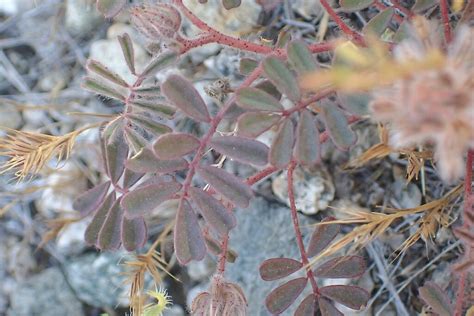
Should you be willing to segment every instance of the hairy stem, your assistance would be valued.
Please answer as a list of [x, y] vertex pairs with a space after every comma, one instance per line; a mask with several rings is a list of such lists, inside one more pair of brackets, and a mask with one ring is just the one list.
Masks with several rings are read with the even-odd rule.
[[336, 23], [343, 32], [352, 39], [353, 39], [358, 42], [363, 42], [363, 39], [361, 35], [355, 31], [350, 28], [337, 14], [326, 0], [321, 0], [320, 2], [321, 4], [325, 9], [329, 15]]
[[440, 4], [441, 16], [443, 23], [445, 40], [448, 45], [451, 41], [452, 39], [451, 28], [449, 22], [449, 11], [448, 4], [447, 0], [440, 0]]
[[310, 281], [313, 291], [314, 295], [319, 296], [319, 289], [314, 278], [313, 272], [309, 266], [309, 262], [304, 245], [299, 223], [295, 201], [293, 182], [293, 174], [296, 164], [293, 160], [289, 165], [287, 173], [288, 189], [288, 194], [290, 203], [291, 215], [296, 237], [297, 242], [300, 252], [303, 265], [306, 267], [306, 273], [307, 277]]

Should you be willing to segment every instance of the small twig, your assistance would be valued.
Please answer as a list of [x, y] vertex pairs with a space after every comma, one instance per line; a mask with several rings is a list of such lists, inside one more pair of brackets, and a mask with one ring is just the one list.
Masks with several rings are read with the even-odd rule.
[[449, 22], [449, 10], [447, 0], [440, 0], [440, 6], [442, 22], [443, 22], [444, 32], [446, 43], [448, 44], [450, 43], [452, 39], [451, 28]]

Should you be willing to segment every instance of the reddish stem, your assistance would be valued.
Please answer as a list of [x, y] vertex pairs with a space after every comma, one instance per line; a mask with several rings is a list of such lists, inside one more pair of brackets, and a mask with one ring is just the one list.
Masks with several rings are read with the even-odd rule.
[[329, 4], [326, 0], [320, 0], [320, 2], [325, 9], [329, 15], [336, 23], [345, 34], [356, 41], [362, 43], [363, 41], [363, 37], [358, 33], [350, 28], [337, 14]]
[[247, 178], [246, 182], [248, 185], [252, 185], [256, 183], [270, 175], [279, 170], [279, 169], [273, 166], [270, 166], [260, 171], [254, 175], [248, 178]]
[[306, 267], [306, 274], [308, 279], [309, 279], [315, 296], [319, 296], [319, 289], [316, 283], [313, 272], [309, 266], [309, 262], [304, 245], [299, 223], [295, 201], [293, 182], [293, 173], [296, 166], [296, 162], [292, 161], [289, 166], [287, 174], [288, 188], [288, 194], [290, 203], [291, 215], [296, 237], [297, 242], [300, 252], [303, 265]]
[[415, 16], [415, 14], [406, 8], [399, 4], [398, 0], [391, 0], [392, 4], [393, 7], [397, 9], [409, 18], [411, 18]]
[[223, 275], [225, 271], [226, 263], [227, 259], [228, 243], [229, 239], [229, 235], [227, 234], [224, 238], [221, 245], [221, 254], [219, 255], [218, 264], [217, 273]]
[[447, 0], [440, 0], [440, 4], [441, 16], [443, 23], [445, 39], [447, 44], [451, 43], [452, 38], [451, 29], [449, 22], [449, 9]]

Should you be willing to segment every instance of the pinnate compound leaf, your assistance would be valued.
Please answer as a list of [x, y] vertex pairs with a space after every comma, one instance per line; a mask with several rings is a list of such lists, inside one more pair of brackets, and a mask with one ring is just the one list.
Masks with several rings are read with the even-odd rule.
[[103, 78], [108, 80], [116, 84], [124, 87], [127, 88], [128, 86], [127, 82], [123, 79], [117, 74], [113, 72], [104, 65], [98, 61], [90, 59], [89, 59], [86, 66], [87, 70], [93, 72], [97, 74]]
[[272, 165], [278, 168], [285, 168], [290, 162], [292, 157], [293, 147], [295, 141], [294, 128], [293, 122], [289, 119], [286, 119], [281, 125], [278, 131], [273, 140], [269, 154], [269, 160]]
[[74, 200], [73, 205], [73, 209], [80, 212], [81, 216], [85, 216], [97, 210], [103, 202], [106, 195], [110, 186], [110, 180], [94, 187], [87, 191], [83, 193]]
[[452, 304], [447, 296], [439, 286], [433, 282], [428, 281], [424, 283], [423, 287], [419, 288], [419, 294], [422, 300], [428, 305], [432, 308], [435, 313], [441, 316], [450, 316], [454, 315], [453, 310]]
[[237, 136], [216, 136], [211, 139], [210, 146], [219, 152], [233, 159], [241, 162], [259, 166], [265, 166], [268, 161], [268, 157], [269, 147], [258, 141], [248, 138]]
[[278, 100], [280, 100], [282, 96], [281, 92], [275, 86], [270, 80], [264, 80], [255, 85], [255, 88], [262, 90], [267, 93], [269, 94]]
[[294, 314], [294, 316], [314, 316], [316, 311], [317, 309], [318, 311], [318, 305], [315, 296], [312, 294], [310, 294], [301, 302]]
[[173, 198], [176, 193], [180, 191], [182, 185], [177, 182], [173, 181], [156, 184], [150, 184], [136, 189], [124, 195], [121, 203], [126, 213], [127, 218], [134, 218], [146, 215], [162, 203]]
[[135, 56], [134, 52], [133, 43], [128, 33], [124, 33], [123, 35], [119, 35], [118, 38], [124, 58], [131, 73], [135, 75], [136, 74], [135, 67]]
[[140, 114], [136, 114], [130, 113], [125, 115], [132, 123], [145, 129], [154, 135], [160, 135], [168, 133], [169, 133], [173, 130], [171, 128], [163, 124], [159, 123], [155, 120], [147, 116]]
[[355, 310], [359, 310], [366, 306], [368, 299], [370, 298], [368, 292], [362, 288], [357, 286], [345, 285], [332, 285], [330, 286], [321, 287], [320, 290], [321, 295], [332, 300], [348, 307]]
[[189, 166], [186, 160], [182, 158], [170, 160], [160, 160], [154, 155], [152, 151], [144, 147], [138, 154], [131, 158], [127, 160], [126, 164], [126, 168], [131, 170], [135, 172], [144, 173], [158, 173], [163, 174], [185, 169]]
[[147, 229], [145, 221], [143, 217], [139, 217], [134, 219], [128, 219], [124, 216], [122, 224], [122, 241], [124, 248], [128, 251], [132, 251], [143, 247], [146, 242], [147, 238]]
[[363, 29], [363, 33], [366, 34], [373, 33], [371, 34], [381, 35], [385, 30], [388, 26], [392, 18], [395, 13], [395, 8], [391, 7], [384, 10], [379, 13], [374, 17], [365, 25]]
[[366, 266], [366, 262], [362, 257], [358, 256], [342, 256], [329, 260], [318, 267], [314, 271], [314, 276], [321, 278], [354, 278], [359, 277], [365, 272]]
[[174, 244], [176, 256], [179, 262], [183, 265], [192, 260], [202, 260], [206, 253], [206, 244], [199, 225], [197, 215], [195, 214], [188, 201], [182, 199], [182, 202], [178, 208], [174, 232]]
[[222, 203], [215, 199], [208, 193], [200, 189], [196, 188], [190, 188], [190, 194], [192, 199], [198, 207], [201, 214], [204, 218], [208, 224], [218, 235], [222, 236], [226, 236], [230, 230], [236, 226], [236, 221], [235, 217], [232, 212], [226, 209]]
[[196, 150], [200, 145], [200, 141], [194, 136], [190, 134], [182, 133], [171, 133], [160, 136], [153, 145], [153, 150], [155, 154], [159, 159], [168, 160], [179, 158]]
[[237, 131], [239, 135], [254, 138], [260, 135], [269, 129], [273, 126], [278, 123], [281, 117], [279, 115], [267, 113], [257, 112], [250, 112], [242, 114], [238, 119], [237, 124]]
[[[312, 257], [318, 254], [324, 250], [332, 241], [336, 237], [340, 230], [340, 224], [330, 224], [326, 225], [324, 224], [322, 225], [317, 225], [312, 235], [309, 243], [307, 249], [307, 253], [308, 257]], [[323, 222], [333, 220], [336, 218], [330, 217], [327, 218], [323, 219], [322, 223]]]
[[337, 309], [330, 301], [322, 297], [320, 297], [318, 301], [319, 303], [319, 307], [321, 314], [321, 316], [344, 316], [344, 314]]
[[173, 118], [176, 111], [174, 107], [165, 104], [157, 100], [139, 99], [129, 103], [133, 106], [134, 110], [138, 109], [146, 112], [150, 112], [160, 117], [169, 119]]
[[99, 233], [98, 241], [97, 245], [99, 249], [104, 250], [115, 250], [119, 248], [121, 241], [122, 226], [123, 216], [123, 210], [120, 205], [120, 198], [114, 202], [114, 203], [108, 212], [107, 216], [103, 225]]
[[299, 86], [297, 80], [285, 64], [284, 62], [277, 58], [272, 56], [265, 58], [262, 64], [264, 72], [268, 79], [282, 92], [292, 101], [298, 101], [301, 95]]
[[124, 172], [123, 181], [123, 189], [128, 189], [132, 187], [134, 185], [146, 174], [144, 173], [138, 173], [126, 168]]
[[85, 240], [88, 245], [97, 245], [99, 233], [104, 223], [108, 213], [111, 207], [115, 200], [115, 192], [111, 192], [104, 201], [95, 213], [93, 218], [86, 229], [85, 234]]
[[237, 206], [244, 208], [248, 207], [251, 198], [253, 197], [253, 193], [250, 187], [239, 178], [219, 168], [210, 166], [201, 166], [197, 168], [198, 174], [218, 192]]
[[272, 258], [266, 260], [261, 264], [259, 269], [261, 278], [266, 281], [278, 280], [291, 274], [301, 269], [303, 265], [301, 262], [290, 258]]
[[370, 6], [374, 1], [375, 0], [340, 0], [340, 5], [344, 12], [353, 12], [357, 11], [362, 10]]
[[105, 145], [106, 147], [106, 162], [108, 173], [113, 183], [117, 183], [122, 175], [125, 168], [125, 161], [128, 156], [129, 148], [127, 144], [124, 136], [122, 124], [119, 124], [113, 131], [110, 136], [106, 141]]
[[86, 77], [83, 82], [81, 86], [82, 88], [91, 92], [99, 94], [103, 96], [121, 101], [123, 101], [126, 99], [125, 92], [119, 90], [100, 80], [90, 77]]
[[316, 70], [317, 68], [315, 61], [307, 45], [303, 41], [299, 40], [296, 40], [289, 43], [287, 47], [287, 54], [289, 63], [294, 70], [299, 74], [302, 74]]
[[122, 10], [126, 3], [126, 0], [97, 0], [97, 10], [103, 14], [105, 18], [109, 19], [115, 17]]
[[352, 130], [349, 125], [346, 117], [342, 111], [334, 104], [322, 104], [321, 107], [321, 113], [325, 123], [327, 129], [332, 140], [339, 149], [343, 150], [347, 150], [355, 143], [357, 139], [355, 134]]
[[154, 76], [157, 72], [174, 64], [177, 60], [178, 56], [177, 52], [173, 51], [169, 51], [158, 55], [151, 60], [140, 75], [142, 78], [146, 78]]
[[239, 7], [241, 4], [241, 0], [222, 0], [222, 3], [225, 9], [229, 10], [235, 8]]
[[284, 109], [280, 102], [275, 98], [271, 95], [264, 91], [260, 89], [251, 87], [246, 87], [237, 91], [237, 97], [236, 101], [239, 106], [245, 109], [249, 110], [274, 112], [283, 111]]
[[285, 311], [294, 302], [304, 289], [307, 283], [308, 279], [303, 277], [301, 278], [293, 279], [281, 285], [275, 289], [268, 295], [266, 299], [265, 304], [270, 313], [275, 314], [279, 314]]
[[305, 165], [313, 165], [317, 163], [320, 159], [320, 149], [319, 132], [317, 128], [312, 114], [307, 110], [303, 110], [300, 114], [300, 116], [297, 127], [296, 140], [294, 151], [295, 151], [295, 156], [298, 162]]
[[339, 100], [342, 107], [351, 113], [356, 115], [360, 115], [360, 116], [369, 114], [368, 105], [371, 99], [370, 95], [367, 93], [347, 93], [337, 92], [337, 96]]
[[127, 126], [125, 126], [123, 130], [126, 141], [133, 154], [135, 154], [139, 152], [144, 148], [148, 146], [149, 142], [144, 138], [142, 134], [135, 129], [131, 127]]
[[189, 81], [178, 75], [171, 75], [166, 80], [161, 87], [162, 92], [168, 99], [174, 105], [190, 117], [198, 121], [209, 122], [211, 119], [204, 101], [197, 91]]

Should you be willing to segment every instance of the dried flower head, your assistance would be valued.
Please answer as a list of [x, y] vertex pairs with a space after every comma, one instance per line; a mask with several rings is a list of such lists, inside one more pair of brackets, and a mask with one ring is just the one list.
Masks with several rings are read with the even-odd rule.
[[210, 292], [205, 292], [201, 293], [193, 300], [191, 310], [192, 315], [207, 316], [245, 316], [246, 314], [247, 302], [244, 294], [241, 288], [236, 284], [228, 282], [220, 275], [215, 275], [212, 280], [210, 288]]
[[418, 71], [397, 80], [390, 86], [383, 87], [375, 90], [371, 107], [374, 119], [390, 124], [390, 145], [397, 148], [404, 148], [421, 145], [430, 144], [434, 145], [435, 155], [442, 179], [450, 183], [463, 175], [463, 156], [466, 150], [474, 147], [474, 69], [474, 34], [473, 29], [464, 25], [457, 28], [456, 39], [448, 46], [446, 54], [442, 52], [440, 42], [437, 38], [438, 33], [428, 21], [422, 18], [415, 18], [413, 25], [413, 37], [402, 42], [394, 49], [395, 61], [402, 63], [422, 61], [427, 56], [437, 51], [444, 54], [444, 61], [441, 67], [429, 70]]
[[156, 4], [143, 4], [135, 6], [130, 10], [131, 17], [131, 21], [137, 30], [153, 41], [173, 40], [179, 30], [181, 25], [181, 17], [179, 11], [173, 6], [169, 4], [158, 3]]

